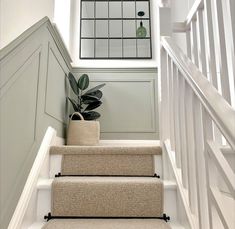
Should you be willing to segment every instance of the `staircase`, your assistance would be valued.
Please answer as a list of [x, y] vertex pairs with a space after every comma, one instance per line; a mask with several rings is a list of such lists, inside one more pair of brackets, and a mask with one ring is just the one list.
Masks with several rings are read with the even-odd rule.
[[[51, 146], [49, 152], [50, 156], [49, 171], [49, 178], [39, 178], [37, 185], [37, 221], [27, 228], [29, 229], [40, 228], [46, 229], [59, 228], [95, 228], [115, 228], [119, 229], [132, 228], [159, 228], [164, 229], [181, 227], [176, 221], [176, 187], [174, 182], [164, 181], [159, 177], [162, 173], [162, 151], [158, 141], [138, 141], [104, 140], [97, 146]], [[169, 224], [170, 218], [166, 216], [165, 212], [171, 216], [171, 220]], [[47, 221], [43, 220], [44, 216]]]
[[[64, 100], [67, 94], [59, 89], [66, 88], [64, 77], [69, 71], [74, 72], [69, 55], [60, 36], [47, 18], [41, 20], [10, 45], [0, 52], [0, 66], [4, 76], [1, 86], [0, 98], [6, 113], [1, 116], [1, 131], [1, 146], [5, 144], [6, 149], [2, 155], [5, 174], [1, 180], [4, 194], [1, 198], [1, 208], [0, 217], [1, 227], [10, 229], [93, 228], [131, 228], [211, 229], [231, 229], [235, 227], [234, 215], [235, 203], [235, 170], [234, 166], [235, 154], [235, 56], [234, 1], [206, 0], [196, 0], [185, 22], [172, 24], [170, 1], [160, 1], [158, 9], [159, 49], [158, 57], [159, 63], [158, 85], [158, 98], [160, 133], [160, 141], [126, 141], [102, 140], [98, 146], [64, 146], [64, 140], [56, 136], [56, 131], [49, 127], [41, 143], [46, 128], [51, 124], [58, 132], [58, 136], [64, 136], [65, 116], [61, 111], [65, 111]], [[187, 55], [179, 48], [172, 37], [172, 29], [185, 35], [187, 46]], [[25, 111], [30, 107], [35, 110], [33, 118], [29, 115], [30, 127], [25, 126], [14, 116], [25, 118]], [[53, 91], [48, 103], [45, 96], [51, 90], [47, 90], [47, 84], [59, 80], [62, 86]], [[25, 106], [20, 108], [8, 105], [14, 97], [14, 103], [18, 103], [18, 96]], [[14, 131], [10, 132], [7, 120], [13, 113], [12, 124]], [[19, 76], [29, 77], [17, 83], [15, 79], [23, 79]], [[20, 198], [20, 194], [28, 174], [29, 175]], [[60, 97], [60, 102], [55, 105], [53, 101]], [[55, 78], [55, 72], [59, 72], [61, 77]], [[20, 88], [19, 94], [11, 89]], [[53, 104], [56, 112], [49, 110]], [[24, 85], [31, 85], [26, 90]], [[29, 174], [32, 163], [35, 162]], [[16, 70], [20, 72], [15, 75]]]

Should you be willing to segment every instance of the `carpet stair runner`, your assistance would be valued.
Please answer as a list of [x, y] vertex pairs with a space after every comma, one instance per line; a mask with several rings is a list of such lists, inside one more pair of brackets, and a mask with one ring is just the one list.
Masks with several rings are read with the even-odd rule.
[[163, 182], [154, 173], [154, 155], [161, 155], [161, 147], [153, 145], [148, 146], [134, 145], [117, 145], [84, 146], [53, 146], [50, 150], [50, 154], [61, 154], [63, 157], [61, 165], [61, 173], [57, 175], [53, 182], [51, 196], [52, 194], [51, 211], [46, 218], [50, 221], [42, 229], [101, 229], [135, 229], [170, 229], [168, 225], [162, 218], [167, 218], [163, 213], [163, 205], [164, 193]]

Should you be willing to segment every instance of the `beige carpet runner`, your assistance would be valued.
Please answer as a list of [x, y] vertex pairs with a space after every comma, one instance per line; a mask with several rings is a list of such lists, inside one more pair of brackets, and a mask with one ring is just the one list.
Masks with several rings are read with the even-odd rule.
[[98, 217], [161, 217], [163, 214], [162, 198], [163, 192], [163, 186], [161, 181], [156, 178], [144, 178], [140, 177], [136, 178], [120, 177], [62, 177], [60, 178], [56, 178], [52, 187], [52, 215], [59, 216], [82, 216], [87, 217], [91, 216]]
[[62, 175], [112, 175], [141, 176], [153, 176], [154, 172], [153, 155], [157, 155], [161, 154], [161, 148], [158, 146], [134, 146], [127, 145], [117, 146], [119, 145], [109, 146], [106, 145], [102, 146], [73, 146], [51, 147], [50, 152], [52, 154], [63, 154], [62, 170], [61, 171]]
[[[115, 229], [168, 229], [169, 227], [165, 221], [151, 218], [163, 216], [163, 182], [154, 176], [154, 155], [161, 155], [161, 147], [150, 145], [138, 146], [137, 145], [126, 145], [82, 146], [73, 146], [51, 147], [50, 154], [62, 154], [63, 158], [61, 168], [62, 177], [55, 178], [52, 185], [52, 192], [51, 215], [60, 219], [51, 219], [43, 228], [44, 229]], [[79, 219], [72, 219], [72, 217], [79, 217]], [[60, 218], [68, 217], [66, 220]]]

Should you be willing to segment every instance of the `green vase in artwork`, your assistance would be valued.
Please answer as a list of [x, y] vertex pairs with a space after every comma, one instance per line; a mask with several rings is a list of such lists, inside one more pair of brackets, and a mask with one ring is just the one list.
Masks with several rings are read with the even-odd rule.
[[143, 25], [143, 23], [141, 20], [139, 28], [137, 29], [136, 36], [139, 38], [145, 38], [147, 34], [147, 30], [146, 29]]
[[[140, 25], [137, 30], [136, 33], [137, 38], [145, 38], [147, 34], [147, 30], [146, 29], [143, 25], [143, 24], [142, 20], [141, 20]], [[139, 17], [142, 18], [145, 14], [145, 12], [143, 11], [139, 11], [138, 14]]]

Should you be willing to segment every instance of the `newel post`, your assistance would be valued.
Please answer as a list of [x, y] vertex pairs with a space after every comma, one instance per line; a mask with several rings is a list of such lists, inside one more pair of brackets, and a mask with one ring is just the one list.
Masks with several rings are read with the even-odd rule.
[[158, 22], [157, 26], [158, 34], [157, 40], [158, 48], [158, 95], [159, 119], [160, 139], [163, 151], [163, 179], [167, 179], [169, 177], [169, 173], [167, 167], [167, 159], [166, 153], [164, 153], [165, 149], [163, 144], [165, 140], [169, 139], [170, 135], [170, 130], [169, 119], [170, 121], [169, 112], [169, 98], [168, 71], [168, 56], [161, 44], [161, 38], [164, 36], [171, 36], [172, 31], [171, 12], [170, 4], [170, 0], [159, 0], [158, 3], [157, 13], [158, 17], [157, 18]]

